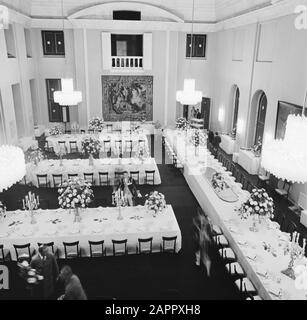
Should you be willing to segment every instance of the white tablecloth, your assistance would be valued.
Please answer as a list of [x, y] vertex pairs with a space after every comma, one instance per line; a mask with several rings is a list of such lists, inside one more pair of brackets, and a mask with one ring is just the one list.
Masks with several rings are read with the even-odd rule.
[[147, 158], [142, 163], [139, 159], [131, 158], [106, 158], [102, 159], [94, 159], [94, 165], [90, 167], [88, 159], [77, 159], [71, 160], [63, 159], [63, 166], [60, 166], [60, 160], [42, 160], [37, 166], [32, 163], [27, 164], [26, 169], [26, 181], [27, 183], [31, 182], [33, 185], [38, 186], [37, 174], [47, 174], [52, 187], [53, 185], [53, 181], [52, 174], [63, 174], [63, 181], [68, 178], [68, 174], [77, 174], [82, 178], [84, 177], [83, 173], [94, 173], [95, 184], [99, 186], [99, 179], [98, 172], [109, 172], [109, 184], [114, 185], [115, 171], [127, 171], [130, 175], [130, 171], [139, 171], [140, 184], [144, 184], [145, 176], [145, 170], [155, 170], [154, 184], [161, 184], [161, 177], [156, 163], [154, 158]]
[[[249, 228], [253, 222], [249, 220], [241, 220], [235, 210], [246, 200], [249, 195], [248, 191], [243, 191], [229, 179], [226, 177], [228, 185], [232, 185], [239, 198], [238, 202], [234, 203], [228, 203], [223, 201], [217, 196], [208, 180], [204, 177], [204, 173], [207, 167], [212, 167], [217, 170], [224, 171], [220, 163], [208, 152], [204, 162], [204, 156], [198, 158], [198, 164], [193, 159], [193, 165], [187, 162], [184, 164], [184, 175], [187, 182], [202, 208], [216, 224], [220, 226], [230, 245], [249, 278], [257, 289], [260, 296], [264, 299], [278, 299], [276, 296], [270, 293], [272, 286], [282, 290], [281, 299], [307, 299], [307, 290], [300, 290], [296, 289], [294, 281], [280, 272], [286, 269], [290, 260], [289, 255], [284, 256], [283, 245], [286, 243], [281, 240], [286, 235], [274, 227], [274, 223], [270, 223], [262, 226], [259, 232], [252, 232]], [[176, 136], [177, 143], [173, 146], [179, 146], [179, 148], [175, 149], [178, 155], [185, 150], [183, 137], [179, 137], [174, 131], [166, 131], [166, 138], [171, 144]], [[274, 257], [271, 253], [264, 250], [263, 242], [270, 244], [276, 251], [277, 257]], [[267, 271], [267, 278], [257, 274], [262, 269]], [[256, 256], [255, 260], [250, 259], [251, 256]]]
[[[59, 249], [60, 258], [64, 255], [63, 242], [70, 242], [79, 241], [81, 249], [82, 256], [89, 256], [89, 247], [88, 240], [93, 241], [99, 241], [104, 240], [108, 255], [112, 255], [112, 240], [128, 239], [128, 253], [136, 253], [136, 247], [138, 243], [138, 238], [146, 238], [153, 237], [153, 251], [158, 253], [162, 240], [162, 236], [166, 236], [170, 237], [177, 236], [176, 251], [178, 252], [181, 248], [181, 232], [172, 208], [169, 204], [164, 212], [155, 217], [143, 206], [121, 208], [121, 214], [124, 220], [118, 220], [119, 208], [89, 208], [81, 211], [82, 219], [80, 223], [74, 223], [74, 214], [62, 209], [54, 210], [38, 210], [35, 214], [37, 224], [30, 224], [30, 217], [28, 213], [24, 211], [8, 212], [8, 217], [0, 223], [0, 241], [4, 248], [9, 249], [12, 255], [12, 259], [16, 260], [15, 250], [13, 244], [22, 244], [31, 243], [32, 247], [37, 249], [37, 243], [47, 243], [53, 241]], [[18, 222], [17, 225], [10, 225], [14, 222]]]
[[235, 150], [236, 141], [229, 136], [224, 134], [222, 135], [221, 136], [221, 142], [220, 147], [228, 154], [233, 154]]
[[[133, 134], [125, 133], [122, 134], [118, 133], [109, 133], [106, 131], [104, 131], [98, 135], [100, 136], [95, 135], [102, 143], [102, 151], [109, 151], [104, 149], [104, 141], [110, 140], [110, 144], [111, 150], [114, 154], [119, 154], [119, 149], [115, 142], [121, 140], [122, 142], [122, 151], [131, 151], [127, 149], [130, 146], [125, 141], [132, 140], [132, 152], [137, 152], [139, 144], [139, 140], [145, 140], [145, 148], [149, 151], [147, 136], [143, 133], [131, 133]], [[50, 136], [45, 139], [49, 142], [49, 147], [53, 147], [56, 154], [60, 154], [60, 148], [59, 141], [65, 141], [66, 152], [70, 153], [70, 146], [69, 141], [76, 141], [77, 143], [78, 151], [81, 152], [82, 150], [82, 141], [85, 136], [90, 136], [92, 135], [78, 134], [64, 134], [59, 136]]]
[[255, 156], [252, 151], [242, 150], [242, 148], [239, 152], [238, 160], [238, 164], [245, 169], [248, 173], [253, 175], [257, 175], [259, 172], [260, 167], [261, 159], [260, 157], [255, 157]]

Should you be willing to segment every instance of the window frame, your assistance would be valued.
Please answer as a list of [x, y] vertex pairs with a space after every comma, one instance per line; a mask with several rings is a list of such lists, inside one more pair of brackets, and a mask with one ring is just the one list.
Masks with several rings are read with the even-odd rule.
[[[61, 30], [41, 30], [42, 38], [43, 55], [48, 57], [51, 56], [56, 56], [65, 57], [65, 36], [63, 31]], [[46, 41], [46, 35], [48, 34], [52, 34], [53, 36], [54, 48], [54, 52], [50, 53], [47, 52]], [[59, 52], [58, 50], [57, 41], [57, 35], [60, 34], [63, 36], [63, 52]]]
[[[188, 59], [195, 59], [206, 60], [207, 58], [207, 34], [200, 34], [196, 33], [195, 35], [193, 32], [193, 37], [191, 37], [192, 35], [191, 33], [187, 33], [186, 36], [186, 49], [185, 58]], [[204, 55], [202, 56], [198, 56], [195, 54], [196, 50], [196, 45], [197, 41], [195, 40], [199, 37], [203, 37], [204, 49]], [[192, 46], [192, 56], [189, 47], [191, 44]]]
[[[261, 143], [262, 142], [263, 142], [265, 126], [267, 109], [268, 101], [267, 97], [265, 93], [266, 92], [262, 92], [259, 98], [257, 106], [257, 115], [255, 125], [254, 144], [254, 145], [258, 143], [258, 136], [259, 128], [262, 127]], [[264, 98], [266, 99], [264, 121], [260, 121], [261, 111], [262, 105], [263, 107], [263, 102], [262, 102]]]

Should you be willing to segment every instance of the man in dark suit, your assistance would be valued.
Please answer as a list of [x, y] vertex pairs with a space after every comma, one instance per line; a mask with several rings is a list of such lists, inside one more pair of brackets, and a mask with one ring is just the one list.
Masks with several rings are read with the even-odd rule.
[[37, 273], [44, 277], [38, 289], [40, 295], [45, 299], [51, 299], [54, 295], [55, 291], [55, 287], [59, 272], [57, 262], [53, 254], [49, 252], [48, 247], [44, 245], [39, 247], [38, 252], [32, 259], [30, 264], [31, 268], [36, 269]]
[[217, 151], [218, 153], [219, 146], [221, 142], [221, 138], [218, 133], [219, 132], [216, 132], [214, 138], [213, 142], [214, 152], [215, 158], [217, 155]]
[[65, 294], [61, 296], [57, 299], [59, 300], [87, 300], [87, 297], [79, 279], [75, 274], [73, 274], [72, 270], [69, 266], [65, 265], [61, 270], [59, 277], [64, 283], [65, 289]]

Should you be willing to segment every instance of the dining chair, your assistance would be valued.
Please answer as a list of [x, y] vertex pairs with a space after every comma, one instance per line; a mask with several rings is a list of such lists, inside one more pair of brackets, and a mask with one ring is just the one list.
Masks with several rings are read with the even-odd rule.
[[10, 250], [6, 249], [4, 249], [4, 245], [2, 244], [0, 244], [0, 262], [3, 263], [7, 261], [11, 261], [11, 255]]
[[77, 141], [69, 141], [70, 149], [70, 153], [77, 153], [78, 151]]
[[112, 131], [115, 133], [120, 134], [122, 133], [122, 130], [120, 129], [116, 129]]
[[68, 179], [73, 179], [78, 177], [78, 174], [68, 174]]
[[66, 143], [65, 141], [58, 141], [59, 147], [60, 150], [66, 153], [67, 152]]
[[80, 133], [83, 134], [87, 133], [86, 132], [86, 130], [82, 129], [80, 129]]
[[101, 186], [105, 186], [103, 185], [109, 186], [109, 176], [108, 172], [98, 172], [99, 178], [99, 185]]
[[160, 251], [164, 253], [176, 253], [176, 246], [177, 236], [170, 237], [162, 236], [162, 245], [160, 247]]
[[84, 173], [84, 180], [87, 182], [91, 183], [93, 187], [95, 185], [94, 174], [95, 173]]
[[50, 186], [50, 181], [49, 183], [47, 174], [37, 174], [38, 186], [38, 187], [49, 188]]
[[139, 171], [130, 171], [130, 177], [135, 181], [138, 186], [139, 184]]
[[289, 194], [291, 190], [292, 184], [293, 183], [286, 181], [288, 180], [283, 180], [282, 188], [276, 188], [275, 190], [277, 194], [281, 196], [285, 196], [288, 200], [289, 197]]
[[125, 240], [112, 240], [113, 248], [113, 256], [123, 255], [127, 255], [128, 254], [127, 243], [127, 239], [123, 239]]
[[94, 130], [92, 129], [88, 129], [88, 134], [94, 134]]
[[126, 171], [115, 171], [115, 180], [117, 180], [121, 178], [123, 178], [123, 176], [125, 172]]
[[14, 250], [15, 248], [16, 257], [17, 261], [22, 260], [27, 260], [29, 263], [31, 259], [35, 252], [36, 251], [32, 248], [30, 243], [28, 243], [21, 245], [13, 244]]
[[65, 259], [72, 259], [81, 257], [81, 253], [79, 247], [79, 241], [74, 241], [76, 242], [63, 242], [64, 249]]
[[113, 126], [113, 124], [108, 124], [106, 125], [107, 131], [108, 132], [112, 132]]
[[150, 184], [154, 185], [155, 177], [155, 170], [145, 170], [145, 184]]
[[254, 296], [258, 295], [257, 289], [255, 287], [251, 281], [246, 277], [239, 279], [235, 281], [235, 284], [241, 293], [246, 294], [252, 295]]
[[102, 257], [106, 255], [106, 248], [104, 248], [104, 240], [100, 240], [102, 241], [88, 241], [90, 250], [90, 257], [93, 258], [98, 257]]
[[54, 188], [58, 188], [63, 182], [63, 175], [61, 174], [52, 174], [53, 180], [53, 184]]
[[103, 143], [104, 148], [104, 152], [109, 152], [111, 149], [111, 141], [109, 140], [104, 140]]
[[133, 145], [133, 141], [131, 140], [125, 140], [125, 151], [128, 152], [132, 152]]
[[116, 150], [118, 150], [121, 154], [122, 152], [122, 140], [115, 140], [115, 146]]
[[246, 277], [246, 274], [241, 265], [237, 262], [231, 262], [226, 265], [226, 268], [231, 278], [235, 281], [239, 279], [244, 279], [242, 278]]
[[55, 151], [54, 150], [53, 146], [51, 146], [49, 145], [49, 141], [45, 141], [44, 148], [45, 152], [46, 151], [50, 153]]
[[234, 252], [230, 247], [225, 247], [227, 248], [222, 248], [218, 250], [219, 255], [222, 259], [225, 264], [225, 265], [231, 263], [236, 262], [237, 260], [236, 256]]
[[152, 245], [153, 237], [149, 237], [151, 238], [138, 238], [138, 246], [136, 248], [136, 252], [139, 254], [148, 254], [152, 253]]

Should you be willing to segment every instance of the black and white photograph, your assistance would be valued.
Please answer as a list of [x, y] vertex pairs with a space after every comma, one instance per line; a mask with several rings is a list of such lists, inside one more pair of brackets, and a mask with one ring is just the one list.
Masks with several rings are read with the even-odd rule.
[[46, 301], [61, 306], [64, 300], [92, 300], [99, 306], [101, 316], [127, 319], [166, 316], [185, 316], [203, 318], [207, 315], [205, 304], [210, 301], [307, 300], [307, 0], [0, 0], [0, 302], [11, 301]]

